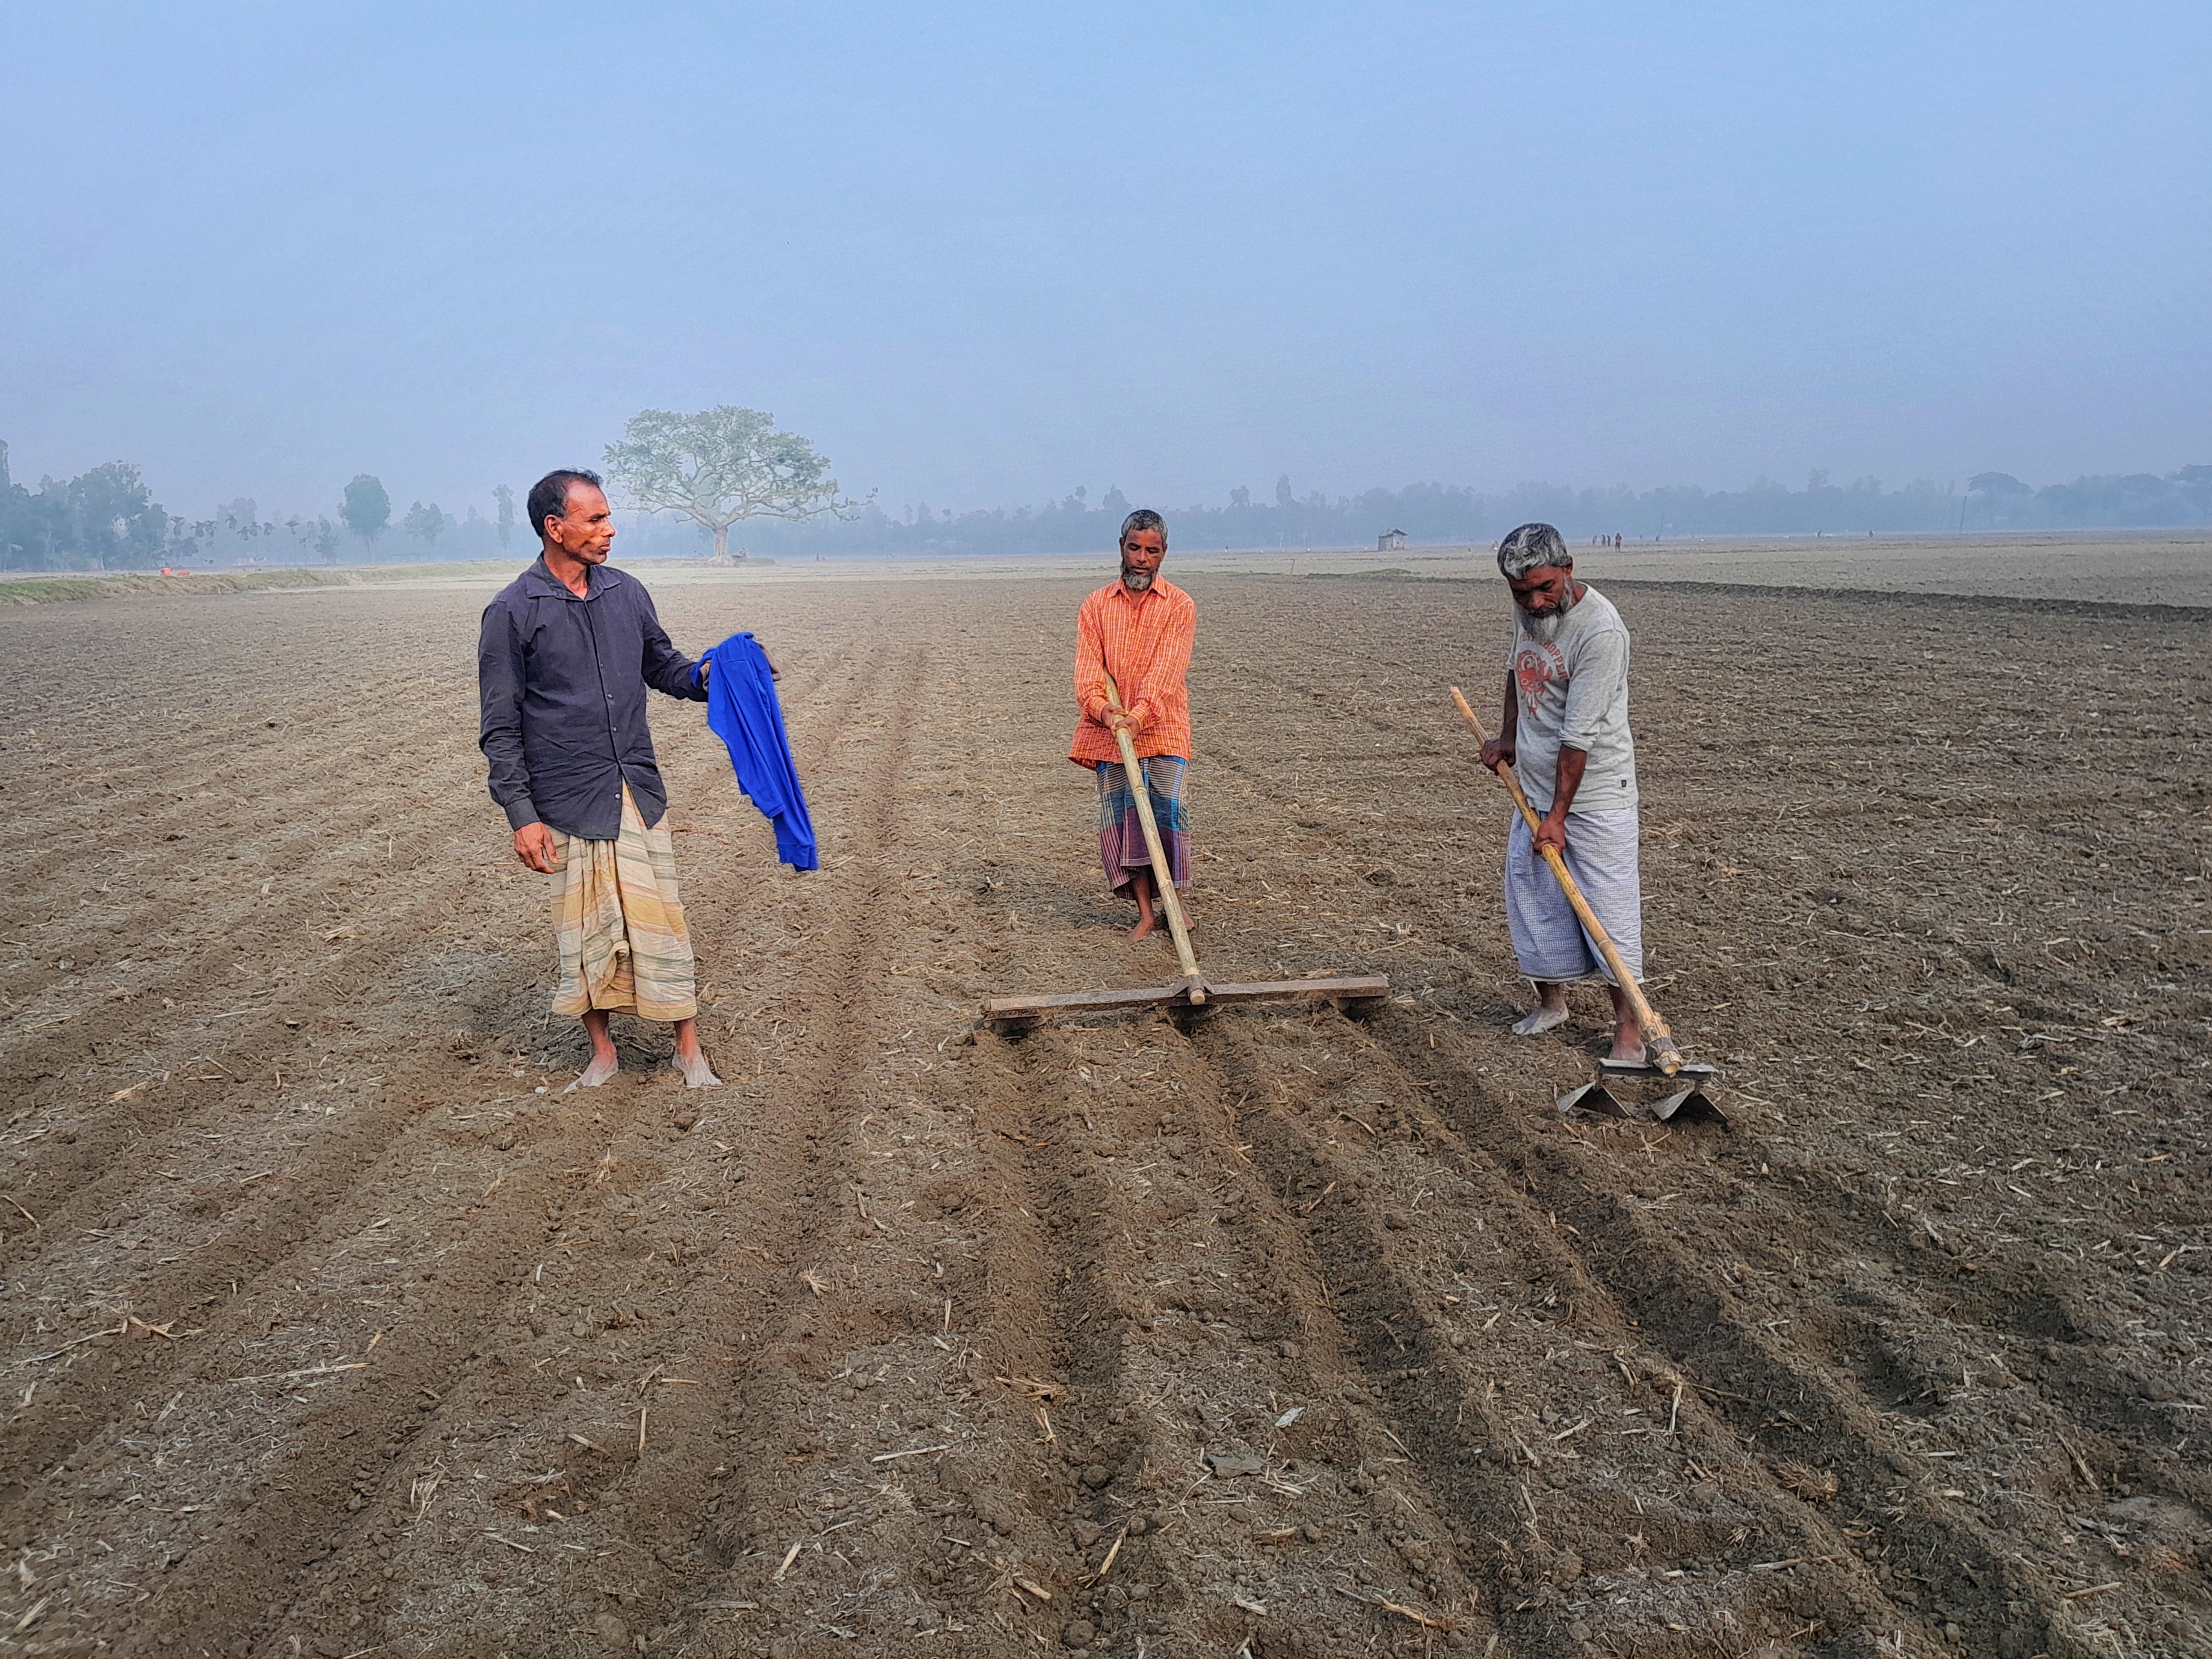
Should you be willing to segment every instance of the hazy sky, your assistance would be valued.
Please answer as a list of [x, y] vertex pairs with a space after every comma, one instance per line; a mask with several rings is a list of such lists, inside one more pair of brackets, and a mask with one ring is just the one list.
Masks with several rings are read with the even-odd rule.
[[2212, 461], [2212, 6], [1890, 5], [531, 6], [0, 6], [0, 424], [21, 478], [133, 459], [173, 511], [250, 493], [269, 508], [329, 511], [356, 471], [455, 512], [556, 464], [592, 463], [637, 408], [747, 404], [816, 440], [850, 489], [962, 508], [1119, 486], [1164, 507], [1272, 490], [1278, 472], [1334, 494], [1414, 481], [1741, 484], [1755, 475], [1956, 478], [1997, 467], [2033, 480]]

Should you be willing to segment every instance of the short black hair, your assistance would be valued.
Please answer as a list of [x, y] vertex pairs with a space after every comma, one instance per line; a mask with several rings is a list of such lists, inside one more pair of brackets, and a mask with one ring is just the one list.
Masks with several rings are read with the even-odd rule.
[[558, 469], [549, 473], [532, 485], [526, 496], [526, 511], [527, 520], [542, 540], [546, 538], [545, 520], [551, 516], [564, 516], [569, 487], [579, 483], [602, 489], [604, 482], [600, 475], [586, 469]]
[[1131, 512], [1123, 521], [1116, 544], [1117, 549], [1126, 543], [1130, 535], [1139, 532], [1155, 530], [1160, 532], [1164, 545], [1166, 534], [1163, 516], [1158, 512], [1148, 508], [1139, 508]]

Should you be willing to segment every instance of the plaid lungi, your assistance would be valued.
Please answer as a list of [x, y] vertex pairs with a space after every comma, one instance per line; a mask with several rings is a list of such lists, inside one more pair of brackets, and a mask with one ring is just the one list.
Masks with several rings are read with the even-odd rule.
[[[1613, 975], [1582, 927], [1553, 872], [1536, 852], [1525, 821], [1516, 811], [1512, 818], [1505, 862], [1504, 893], [1510, 932], [1522, 971], [1530, 981], [1545, 982], [1611, 981]], [[1629, 808], [1601, 812], [1567, 814], [1564, 860], [1587, 902], [1638, 982], [1643, 977], [1638, 811]]]
[[[1131, 886], [1135, 870], [1150, 868], [1152, 860], [1124, 765], [1101, 761], [1096, 769], [1100, 805], [1099, 833], [1102, 862], [1113, 891], [1124, 894]], [[1188, 830], [1182, 799], [1188, 772], [1188, 760], [1178, 756], [1158, 756], [1140, 758], [1149, 798], [1175, 885], [1179, 889], [1188, 884]]]
[[558, 881], [555, 915], [560, 979], [551, 1006], [555, 1014], [578, 1015], [594, 1009], [630, 1012], [657, 1022], [688, 1019], [696, 1016], [694, 958], [678, 885], [672, 833], [665, 821], [648, 830], [625, 783], [622, 793], [622, 819], [617, 841], [593, 841], [553, 831]]

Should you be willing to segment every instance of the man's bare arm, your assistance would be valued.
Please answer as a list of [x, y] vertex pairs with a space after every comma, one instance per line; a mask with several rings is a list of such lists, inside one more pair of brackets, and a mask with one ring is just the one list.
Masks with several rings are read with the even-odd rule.
[[1534, 841], [1540, 857], [1541, 848], [1548, 845], [1565, 852], [1566, 817], [1586, 769], [1587, 751], [1564, 745], [1558, 751], [1552, 805], [1540, 824]]

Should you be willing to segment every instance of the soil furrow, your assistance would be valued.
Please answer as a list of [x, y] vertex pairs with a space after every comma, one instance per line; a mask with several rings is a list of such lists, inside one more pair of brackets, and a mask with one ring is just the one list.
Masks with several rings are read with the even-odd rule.
[[[242, 1334], [259, 1317], [254, 1310], [257, 1297], [266, 1298], [270, 1290], [256, 1278], [289, 1268], [306, 1277], [321, 1278], [311, 1262], [317, 1246], [337, 1243], [343, 1255], [346, 1240], [357, 1236], [368, 1212], [348, 1214], [349, 1207], [384, 1201], [368, 1172], [380, 1164], [389, 1169], [394, 1152], [400, 1164], [422, 1164], [422, 1154], [408, 1151], [410, 1145], [438, 1144], [438, 1125], [411, 1121], [409, 1112], [386, 1112], [374, 1118], [349, 1116], [343, 1126], [348, 1133], [325, 1136], [326, 1141], [344, 1146], [343, 1156], [302, 1172], [295, 1160], [283, 1173], [293, 1189], [280, 1201], [265, 1206], [276, 1215], [270, 1243], [276, 1253], [253, 1248], [264, 1239], [233, 1226], [222, 1239], [228, 1253], [200, 1261], [193, 1275], [194, 1284], [234, 1280], [232, 1296], [243, 1297], [222, 1310], [228, 1319], [205, 1334], [210, 1340], [223, 1346], [247, 1346]], [[358, 1391], [370, 1403], [367, 1414], [380, 1429], [392, 1413], [380, 1410], [375, 1402], [383, 1400], [387, 1407], [396, 1387], [398, 1399], [411, 1405], [423, 1403], [416, 1393], [430, 1399], [447, 1392], [454, 1365], [450, 1334], [419, 1354], [397, 1339], [383, 1346], [375, 1364], [377, 1387]], [[475, 1284], [482, 1295], [512, 1294], [514, 1238], [535, 1238], [537, 1229], [526, 1226], [496, 1230], [509, 1237], [495, 1249], [509, 1253], [488, 1261], [483, 1254], [465, 1254], [447, 1264], [447, 1280]], [[80, 1406], [70, 1410], [72, 1444], [45, 1450], [40, 1461], [54, 1451], [76, 1452], [85, 1433], [95, 1431], [100, 1409], [112, 1403], [105, 1395], [133, 1390], [152, 1391], [150, 1384], [167, 1384], [163, 1377], [146, 1376], [143, 1366], [106, 1389], [90, 1412]], [[335, 1512], [343, 1488], [334, 1486], [334, 1470], [312, 1467], [292, 1476], [287, 1490], [305, 1494], [294, 1500], [305, 1506], [300, 1512]], [[249, 1583], [271, 1586], [286, 1576], [279, 1571], [273, 1579], [269, 1562], [249, 1559], [242, 1567], [220, 1565], [211, 1570], [228, 1579], [242, 1570]], [[354, 1437], [362, 1431], [362, 1409], [356, 1405], [346, 1414], [353, 1419], [335, 1429], [323, 1424], [322, 1443]], [[509, 1005], [509, 1024], [526, 1000], [517, 984], [493, 994], [491, 1000]], [[571, 1161], [579, 1150], [574, 1135], [562, 1137], [547, 1149], [556, 1160]], [[225, 1616], [220, 1607], [238, 1610], [230, 1598], [214, 1598], [208, 1602], [218, 1624]], [[394, 1091], [404, 1095], [410, 1088], [410, 1079], [403, 1075], [393, 1077]], [[432, 1068], [452, 1066], [452, 1058], [441, 1052], [427, 1063]], [[19, 1510], [11, 1522], [21, 1529], [33, 1529], [32, 1521]], [[506, 1191], [509, 1203], [526, 1183], [520, 1178]], [[493, 1182], [495, 1188], [509, 1181], [508, 1173], [502, 1170]], [[245, 1541], [247, 1556], [252, 1557], [255, 1540], [250, 1535]], [[189, 1610], [192, 1599], [185, 1595], [178, 1604]], [[403, 1419], [410, 1425], [416, 1420], [410, 1408]], [[285, 1503], [270, 1500], [276, 1511], [285, 1510]], [[302, 1180], [309, 1178], [307, 1193], [297, 1191]], [[111, 1412], [106, 1419], [111, 1430], [118, 1420]], [[434, 1419], [420, 1432], [429, 1432], [436, 1426]], [[19, 1441], [19, 1452], [34, 1449]], [[291, 1455], [301, 1456], [303, 1449], [295, 1446]], [[319, 1215], [326, 1218], [319, 1224], [311, 1218]], [[194, 1378], [179, 1378], [190, 1387]], [[324, 1386], [319, 1379], [307, 1387]], [[387, 1448], [388, 1457], [398, 1448]]]
[[[469, 1511], [487, 1532], [504, 1527], [535, 1550], [618, 1548], [628, 1563], [617, 1590], [602, 1597], [588, 1558], [471, 1622], [486, 1641], [510, 1641], [520, 1626], [599, 1617], [672, 1631], [701, 1616], [700, 1598], [715, 1603], [735, 1547], [760, 1520], [747, 1511], [746, 1480], [763, 1470], [779, 1471], [805, 1431], [786, 1377], [818, 1364], [806, 1275], [829, 1287], [815, 1261], [836, 1228], [854, 1153], [846, 1143], [867, 1068], [868, 989], [895, 880], [884, 850], [896, 847], [896, 798], [925, 659], [915, 655], [898, 676], [890, 705], [906, 713], [888, 740], [874, 746], [858, 795], [827, 752], [847, 719], [807, 732], [799, 747], [825, 762], [812, 781], [818, 824], [840, 824], [824, 839], [825, 864], [850, 860], [832, 849], [860, 837], [848, 876], [887, 896], [875, 906], [836, 917], [817, 915], [818, 886], [811, 881], [764, 918], [771, 926], [827, 930], [749, 1027], [779, 1066], [761, 1083], [732, 1063], [732, 1097], [715, 1097], [678, 1149], [658, 1158], [650, 1190], [684, 1194], [689, 1212], [639, 1209], [636, 1220], [656, 1230], [670, 1257], [646, 1291], [628, 1291], [585, 1262], [563, 1294], [635, 1310], [648, 1328], [674, 1318], [673, 1328], [610, 1343], [632, 1352], [625, 1368], [603, 1351], [594, 1362], [605, 1392], [628, 1387], [633, 1410], [655, 1352], [674, 1382], [643, 1385], [649, 1437], [644, 1456], [564, 1448], [542, 1419], [523, 1427], [556, 1450], [550, 1479], [479, 1495]], [[710, 1231], [709, 1217], [731, 1202], [787, 1219], [768, 1232]], [[380, 1603], [380, 1627], [396, 1634], [413, 1628], [414, 1609]], [[872, 701], [839, 687], [836, 704], [850, 711]], [[685, 1310], [715, 1310], [695, 1328]], [[497, 1543], [477, 1546], [498, 1559]]]
[[1996, 1654], [2030, 1638], [2040, 1643], [2060, 1607], [2047, 1579], [2027, 1570], [1943, 1488], [1939, 1471], [1899, 1441], [1880, 1408], [1839, 1382], [1831, 1357], [1799, 1352], [1750, 1313], [1717, 1278], [1712, 1264], [1685, 1255], [1671, 1234], [1525, 1131], [1437, 1050], [1394, 1036], [1392, 1053], [1437, 1091], [1439, 1109], [1494, 1159], [1523, 1175], [1534, 1196], [1574, 1227], [1579, 1264], [1617, 1303], [1645, 1343], [1656, 1346], [1698, 1389], [1709, 1407], [1771, 1466], [1833, 1472], [1852, 1523], [1834, 1534], [1878, 1577], [1897, 1557], [1938, 1562], [1929, 1594], [1941, 1607], [1978, 1608], [1970, 1651]]
[[[604, 1431], [576, 1439], [562, 1421], [646, 1405], [646, 1430], [692, 1442], [731, 1431], [696, 1402], [726, 1399], [715, 1331], [687, 1332], [679, 1311], [704, 1297], [741, 1308], [749, 1285], [717, 1286], [715, 1244], [641, 1204], [641, 1193], [687, 1184], [682, 1170], [726, 1195], [729, 1185], [707, 1150], [717, 1133], [750, 1139], [749, 1118], [786, 1116], [787, 1095], [748, 1105], [737, 1097], [673, 1097], [679, 1105], [642, 1109], [623, 1097], [621, 1080], [591, 1102], [593, 1121], [611, 1115], [623, 1126], [560, 1212], [548, 1216], [535, 1252], [563, 1265], [540, 1260], [501, 1306], [476, 1311], [482, 1328], [502, 1331], [516, 1352], [471, 1356], [469, 1410], [505, 1410], [505, 1431], [447, 1408], [423, 1420], [387, 1472], [359, 1492], [370, 1513], [356, 1529], [356, 1548], [339, 1552], [291, 1589], [264, 1633], [334, 1627], [396, 1633], [411, 1626], [402, 1568], [363, 1573], [363, 1560], [406, 1562], [474, 1522], [488, 1541], [476, 1547], [500, 1559], [499, 1535], [522, 1534], [564, 1561], [576, 1538], [614, 1534], [627, 1561], [619, 1607], [661, 1602], [654, 1583], [682, 1569], [668, 1535], [681, 1531], [678, 1492], [632, 1490], [667, 1461], [646, 1459]], [[529, 1588], [526, 1607], [505, 1607], [482, 1632], [491, 1642], [512, 1641], [520, 1623], [588, 1625], [596, 1593], [563, 1575]], [[422, 1480], [447, 1460], [473, 1459], [502, 1472], [494, 1491], [468, 1490], [433, 1528], [398, 1527]], [[818, 755], [884, 675], [872, 664], [814, 719], [796, 722], [800, 756]], [[743, 924], [726, 899], [687, 897], [697, 938], [738, 938]], [[573, 1364], [574, 1388], [517, 1385], [525, 1361], [541, 1376]], [[817, 810], [831, 823], [842, 803], [833, 775], [817, 793]], [[656, 1373], [676, 1375], [679, 1368], [620, 1351], [642, 1349], [680, 1362], [681, 1383], [656, 1387]], [[805, 916], [817, 896], [811, 887], [785, 890]], [[745, 1188], [756, 1200], [778, 1203], [774, 1179]], [[548, 1479], [526, 1478], [518, 1462], [544, 1462]], [[585, 1106], [577, 1107], [556, 1109], [557, 1121], [576, 1121]], [[695, 862], [686, 883], [696, 896], [702, 867]], [[541, 1536], [550, 1510], [557, 1542]], [[836, 989], [834, 976], [821, 976], [815, 990]], [[533, 1443], [543, 1451], [519, 1461], [518, 1450]], [[663, 750], [683, 753], [688, 732]], [[642, 1221], [653, 1235], [623, 1236]]]
[[[1482, 1580], [1509, 1639], [1530, 1652], [1571, 1649], [1588, 1640], [1644, 1652], [1724, 1652], [1815, 1606], [1830, 1637], [1856, 1625], [1877, 1601], [1869, 1585], [1816, 1565], [1792, 1588], [1792, 1601], [1745, 1571], [1748, 1559], [1832, 1559], [1839, 1548], [1831, 1530], [1694, 1408], [1685, 1417], [1666, 1392], [1673, 1368], [1652, 1358], [1638, 1334], [1496, 1167], [1465, 1147], [1357, 1026], [1336, 1033], [1362, 1052], [1358, 1091], [1291, 1089], [1250, 1119], [1253, 1146], [1275, 1190], [1316, 1194], [1295, 1206], [1353, 1362], [1461, 1539], [1464, 1569]], [[1200, 1040], [1244, 1089], [1281, 1077], [1243, 1031], [1212, 1024]], [[1443, 1259], [1404, 1261], [1392, 1237], [1425, 1200], [1432, 1227], [1458, 1217], [1462, 1247]], [[1663, 1571], [1685, 1594], [1679, 1609], [1650, 1601], [1625, 1616], [1611, 1608], [1617, 1586]], [[1469, 1304], [1494, 1310], [1476, 1330]], [[1306, 1126], [1317, 1117], [1331, 1129], [1321, 1142]]]
[[[79, 1210], [106, 1211], [107, 1194], [126, 1192], [170, 1159], [177, 1135], [200, 1133], [199, 1120], [208, 1109], [235, 1101], [235, 1076], [266, 1074], [276, 1085], [287, 1073], [313, 1086], [325, 1079], [302, 1051], [333, 1018], [356, 1026], [359, 1014], [329, 981], [357, 961], [373, 979], [380, 967], [419, 954], [430, 918], [454, 915], [458, 901], [449, 884], [411, 885], [398, 910], [382, 909], [372, 925], [358, 911], [336, 931], [344, 935], [344, 954], [334, 957], [325, 939], [319, 949], [261, 963], [260, 973], [277, 994], [234, 1025], [212, 1024], [217, 1013], [228, 1019], [240, 994], [222, 975], [195, 972], [195, 963], [227, 959], [238, 919], [212, 915], [195, 933], [206, 942], [179, 959], [178, 972], [210, 986], [197, 1002], [158, 1013], [134, 1009], [132, 1023], [91, 1039], [121, 1099], [96, 1095], [88, 1107], [75, 1094], [87, 1079], [76, 1077], [46, 1085], [33, 1112], [48, 1116], [69, 1108], [68, 1144], [41, 1148], [36, 1211], [60, 1231], [79, 1223]], [[448, 811], [410, 837], [418, 845], [476, 847], [482, 817]], [[439, 1013], [471, 1012], [461, 1035], [489, 1037], [485, 1015], [509, 994], [503, 989], [489, 997], [473, 989], [463, 994], [461, 1007]], [[816, 738], [814, 719], [795, 720], [801, 753], [815, 761], [848, 717], [842, 704], [830, 702], [831, 730]], [[494, 890], [527, 879], [501, 862], [466, 872], [464, 882], [489, 879]], [[34, 1076], [53, 1060], [19, 1052], [7, 1061], [9, 1070]], [[340, 848], [319, 858], [324, 873], [343, 869], [348, 854]], [[149, 1136], [145, 1115], [158, 1104], [167, 1114], [160, 1131]], [[7, 1240], [16, 1249], [48, 1243], [27, 1230]], [[358, 902], [374, 902], [384, 876], [367, 876]], [[130, 1066], [116, 1069], [112, 1056], [136, 1047], [142, 1052]], [[318, 866], [308, 866], [297, 877], [301, 887], [315, 884]], [[536, 1046], [518, 1041], [507, 1045], [519, 1054]], [[312, 1028], [295, 1039], [278, 1029]], [[200, 1028], [189, 1036], [179, 1033], [197, 1018]], [[67, 1039], [82, 1052], [82, 1032]], [[513, 926], [493, 932], [514, 938]], [[477, 963], [478, 976], [495, 963]]]
[[[2197, 1654], [2212, 1630], [2212, 1507], [2194, 1440], [2207, 1394], [2201, 1190], [2212, 1154], [2195, 1087], [2212, 957], [2207, 678], [2193, 619], [1718, 590], [1622, 589], [1632, 629], [1650, 983], [1687, 1048], [1723, 1066], [1735, 1133], [1561, 1123], [1551, 1103], [1603, 1044], [1601, 993], [1577, 987], [1568, 1028], [1534, 1042], [1504, 1032], [1524, 997], [1498, 899], [1504, 805], [1442, 695], [1455, 680], [1492, 703], [1507, 611], [1495, 586], [1200, 576], [1193, 809], [1201, 960], [1219, 978], [1382, 969], [1399, 996], [1371, 1020], [1264, 1007], [969, 1036], [979, 997], [1169, 978], [1164, 941], [1133, 947], [1097, 879], [1093, 791], [1066, 758], [1074, 579], [798, 582], [741, 571], [650, 580], [679, 642], [751, 628], [776, 653], [825, 867], [788, 877], [696, 710], [658, 710], [710, 1043], [732, 1087], [702, 1100], [672, 1085], [665, 1034], [618, 1020], [624, 1075], [587, 1104], [533, 1092], [581, 1056], [574, 1025], [544, 1014], [543, 891], [511, 865], [483, 787], [465, 671], [483, 590], [453, 586], [0, 616], [0, 678], [16, 696], [0, 778], [29, 850], [0, 909], [0, 1219], [9, 1292], [4, 1628], [34, 1644], [341, 1656], [368, 1649], [712, 1656], [1068, 1651], [1673, 1656]], [[100, 668], [142, 664], [127, 697]]]

